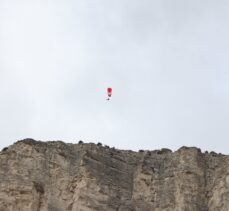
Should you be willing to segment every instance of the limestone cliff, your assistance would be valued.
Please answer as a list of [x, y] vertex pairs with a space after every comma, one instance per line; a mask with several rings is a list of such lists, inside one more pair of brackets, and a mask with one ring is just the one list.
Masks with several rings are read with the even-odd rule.
[[60, 141], [52, 142], [43, 142], [27, 139], [18, 142], [11, 146], [2, 150], [0, 154], [0, 211], [121, 211], [229, 211], [229, 156], [213, 153], [201, 153], [200, 149], [183, 147], [175, 152], [166, 149], [151, 151], [144, 151], [136, 152], [124, 150], [119, 150], [94, 144], [66, 144]]

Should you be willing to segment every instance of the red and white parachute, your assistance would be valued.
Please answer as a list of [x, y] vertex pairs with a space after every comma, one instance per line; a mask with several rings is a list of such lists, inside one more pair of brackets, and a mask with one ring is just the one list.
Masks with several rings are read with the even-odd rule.
[[110, 98], [112, 95], [112, 88], [108, 87], [107, 90], [108, 99], [106, 100], [110, 100]]

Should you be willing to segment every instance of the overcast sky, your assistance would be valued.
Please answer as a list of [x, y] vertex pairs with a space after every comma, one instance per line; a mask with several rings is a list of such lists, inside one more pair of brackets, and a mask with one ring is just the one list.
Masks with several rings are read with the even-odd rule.
[[[29, 137], [38, 140], [62, 140], [66, 142], [76, 143], [80, 140], [87, 142], [98, 142], [124, 149], [159, 149], [164, 147], [175, 150], [184, 145], [200, 147], [203, 151], [208, 150], [229, 154], [229, 0], [79, 0], [0, 0], [0, 148], [10, 145], [17, 140]], [[114, 89], [111, 101], [106, 101], [106, 90], [109, 85]]]

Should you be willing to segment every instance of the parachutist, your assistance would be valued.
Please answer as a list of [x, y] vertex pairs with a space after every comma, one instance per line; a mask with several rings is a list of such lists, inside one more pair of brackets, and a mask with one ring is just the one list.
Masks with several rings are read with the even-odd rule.
[[112, 88], [107, 88], [107, 93], [108, 97], [107, 101], [108, 99], [109, 101], [112, 94]]

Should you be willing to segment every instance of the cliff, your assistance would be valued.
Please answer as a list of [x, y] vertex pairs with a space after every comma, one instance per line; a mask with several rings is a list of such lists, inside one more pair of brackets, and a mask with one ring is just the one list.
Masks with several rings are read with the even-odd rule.
[[25, 139], [16, 143], [0, 152], [0, 211], [122, 211], [229, 211], [229, 156], [213, 153], [202, 153], [198, 148], [194, 148], [183, 147], [173, 153], [171, 150], [166, 149], [151, 151], [142, 151], [136, 152], [125, 150], [119, 150], [94, 144], [67, 144], [59, 141], [53, 142], [45, 142], [35, 141], [31, 139]]

